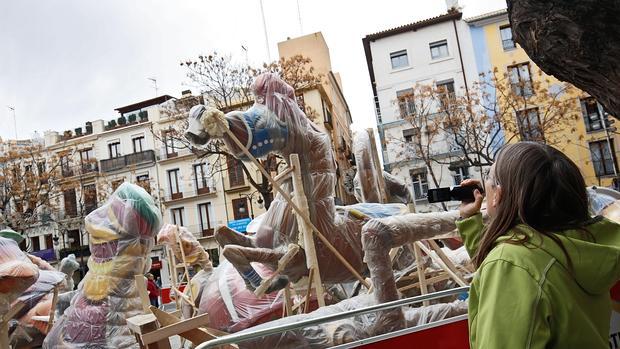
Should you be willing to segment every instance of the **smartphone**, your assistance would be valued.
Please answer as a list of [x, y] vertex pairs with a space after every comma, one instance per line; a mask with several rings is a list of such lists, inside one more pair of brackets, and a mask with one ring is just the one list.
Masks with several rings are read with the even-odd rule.
[[429, 189], [427, 196], [429, 203], [434, 203], [450, 201], [454, 201], [471, 202], [475, 201], [474, 190], [477, 189], [483, 194], [483, 189], [476, 185], [469, 185], [467, 186], [459, 186], [439, 188]]

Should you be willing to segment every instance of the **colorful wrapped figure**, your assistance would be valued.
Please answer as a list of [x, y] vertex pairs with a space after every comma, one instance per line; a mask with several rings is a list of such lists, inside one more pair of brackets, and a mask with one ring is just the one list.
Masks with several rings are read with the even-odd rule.
[[149, 254], [155, 242], [155, 236], [161, 224], [161, 214], [152, 197], [142, 188], [133, 184], [123, 183], [103, 205], [85, 217], [85, 228], [90, 235], [89, 244], [91, 255], [88, 261], [89, 271], [79, 285], [69, 307], [53, 326], [44, 343], [44, 348], [108, 348], [112, 349], [131, 348], [139, 348], [136, 340], [126, 325], [126, 319], [142, 313], [141, 303], [135, 286], [134, 275], [144, 274], [150, 263]]

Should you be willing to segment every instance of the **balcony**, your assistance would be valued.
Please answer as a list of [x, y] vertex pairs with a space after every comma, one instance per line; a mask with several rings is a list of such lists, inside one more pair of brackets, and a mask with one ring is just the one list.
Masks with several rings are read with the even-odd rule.
[[[72, 166], [67, 166], [63, 165], [61, 168], [62, 177], [66, 178], [75, 176], [93, 174], [98, 173], [99, 169], [98, 165], [95, 159], [91, 161], [82, 163], [83, 164]], [[48, 182], [48, 178], [41, 178], [41, 184], [44, 184]]]
[[151, 164], [155, 162], [155, 154], [153, 150], [148, 150], [140, 152], [134, 153], [114, 158], [103, 160], [100, 161], [100, 167], [102, 172], [111, 172], [123, 169], [129, 166], [136, 166], [148, 164]]
[[192, 198], [205, 195], [212, 196], [218, 195], [215, 187], [206, 187], [204, 188], [181, 192], [171, 193], [168, 190], [163, 197], [164, 202], [166, 202], [188, 198]]

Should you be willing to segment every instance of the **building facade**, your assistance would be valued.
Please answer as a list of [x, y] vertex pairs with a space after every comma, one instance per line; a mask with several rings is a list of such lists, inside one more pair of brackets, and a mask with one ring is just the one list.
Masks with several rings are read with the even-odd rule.
[[310, 65], [314, 68], [314, 72], [322, 76], [321, 84], [302, 89], [296, 91], [298, 102], [313, 119], [314, 125], [330, 136], [332, 147], [337, 165], [337, 179], [336, 192], [337, 204], [352, 204], [356, 202], [354, 196], [345, 187], [345, 177], [351, 173], [353, 155], [352, 150], [352, 138], [350, 126], [352, 122], [351, 114], [346, 100], [343, 94], [342, 83], [340, 75], [332, 70], [329, 49], [321, 32], [317, 32], [278, 43], [279, 54], [281, 59], [288, 59], [296, 55], [301, 55], [312, 60]]
[[[613, 120], [603, 110], [601, 105], [592, 97], [576, 88], [571, 88], [570, 92], [559, 96], [559, 100], [570, 102], [571, 108], [565, 112], [575, 116], [571, 122], [556, 129], [549, 129], [553, 132], [552, 137], [559, 140], [551, 144], [566, 154], [579, 166], [587, 185], [610, 186], [618, 187], [616, 178], [618, 177], [617, 152], [618, 136], [612, 124]], [[525, 87], [539, 84], [542, 89], [550, 91], [559, 88], [561, 82], [541, 71], [525, 52], [513, 39], [506, 9], [466, 19], [470, 27], [472, 40], [475, 49], [477, 69], [481, 72], [496, 70], [498, 74], [506, 74], [512, 83], [519, 83]], [[528, 105], [528, 113], [515, 112], [513, 117], [520, 126], [518, 135], [514, 137], [507, 131], [506, 138], [510, 143], [528, 138], [529, 130], [545, 127], [540, 125], [545, 122], [543, 113], [547, 110], [545, 105]], [[543, 100], [537, 104], [547, 104], [552, 102]], [[525, 121], [523, 115], [529, 115]]]
[[[435, 180], [440, 187], [458, 185], [462, 179], [473, 177], [480, 178], [480, 170], [450, 160], [458, 157], [459, 151], [448, 134], [439, 133], [429, 142], [430, 146], [429, 155], [440, 162], [434, 162], [428, 166], [424, 161], [411, 155], [410, 149], [412, 136], [417, 132], [405, 116], [416, 107], [407, 101], [408, 95], [413, 95], [415, 86], [425, 86], [442, 87], [446, 92], [459, 95], [466, 94], [478, 76], [468, 24], [462, 20], [462, 15], [457, 9], [451, 9], [447, 14], [368, 35], [364, 38], [363, 42], [374, 99], [377, 125], [381, 143], [384, 168], [408, 183], [415, 198], [417, 210], [423, 212], [442, 208], [437, 205], [429, 205], [426, 198], [427, 190], [435, 186]], [[437, 107], [428, 113], [429, 120], [436, 113], [442, 113], [441, 108]], [[432, 170], [434, 178], [429, 174]]]

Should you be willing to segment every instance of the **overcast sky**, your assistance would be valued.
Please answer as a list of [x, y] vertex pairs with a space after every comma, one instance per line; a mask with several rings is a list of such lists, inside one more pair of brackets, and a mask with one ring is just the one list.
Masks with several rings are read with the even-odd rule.
[[[241, 61], [247, 59], [241, 45], [248, 47], [248, 59], [251, 64], [257, 64], [268, 60], [261, 17], [259, 0], [191, 1], [127, 0], [39, 0], [7, 1], [2, 2], [0, 13], [0, 134], [3, 139], [14, 138], [13, 113], [7, 106], [15, 107], [18, 138], [31, 137], [34, 131], [56, 130], [60, 132], [82, 126], [89, 120], [118, 118], [115, 108], [154, 97], [155, 91], [149, 77], [156, 77], [160, 94], [169, 94], [178, 98], [181, 91], [188, 88], [184, 70], [178, 62], [215, 50], [230, 55]], [[272, 60], [277, 58], [277, 42], [304, 34], [322, 31], [330, 50], [333, 71], [341, 73], [344, 92], [357, 127], [375, 126], [372, 94], [361, 40], [365, 35], [445, 13], [445, 0], [383, 0], [379, 1], [295, 0], [263, 0]], [[460, 0], [466, 18], [505, 7], [505, 0]], [[297, 6], [298, 2], [301, 18], [300, 27]]]

